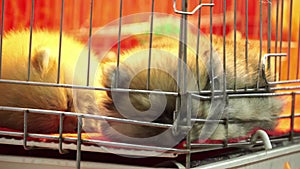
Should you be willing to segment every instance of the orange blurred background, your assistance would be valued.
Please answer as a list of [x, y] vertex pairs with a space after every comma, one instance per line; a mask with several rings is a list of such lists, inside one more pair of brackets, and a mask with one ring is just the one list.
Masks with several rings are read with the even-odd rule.
[[[16, 29], [20, 28], [29, 27], [32, 9], [32, 0], [4, 0], [4, 30]], [[89, 27], [90, 10], [91, 0], [66, 0], [64, 3], [64, 8], [63, 27], [64, 31], [74, 30]], [[34, 27], [53, 29], [59, 29], [61, 12], [62, 0], [34, 0]], [[119, 18], [120, 0], [94, 0], [93, 9], [93, 27], [101, 27], [114, 20]], [[152, 0], [123, 0], [122, 16], [126, 16], [132, 14], [144, 12], [151, 12]], [[254, 3], [250, 0], [248, 5], [249, 29], [249, 35], [257, 38], [259, 34], [259, 2]], [[224, 7], [223, 0], [214, 0], [215, 5], [213, 8], [213, 30], [215, 34], [222, 34], [223, 18], [223, 9]], [[236, 5], [237, 29], [241, 32], [245, 32], [245, 27], [246, 23], [245, 16], [245, 1], [237, 1]], [[173, 0], [155, 1], [154, 3], [154, 11], [157, 12], [172, 14], [179, 16], [173, 12]], [[233, 17], [234, 5], [233, 0], [227, 0], [226, 8], [227, 14], [226, 20], [227, 32], [233, 29]], [[201, 9], [202, 17], [202, 23], [201, 27], [202, 31], [207, 32], [209, 31], [209, 17], [210, 7], [204, 7]], [[267, 23], [267, 17], [268, 3], [262, 3], [263, 13], [263, 24]], [[199, 4], [200, 1], [188, 0], [189, 12]], [[285, 17], [288, 17], [287, 11], [289, 7], [288, 0], [285, 0]], [[198, 14], [197, 13], [189, 17], [196, 24]], [[181, 0], [177, 0], [177, 8], [180, 9]], [[211, 0], [203, 0], [202, 3], [209, 3]], [[295, 12], [298, 1], [294, 2]], [[264, 36], [266, 35], [267, 29], [263, 29]], [[2, 10], [2, 0], [1, 1], [1, 12]], [[284, 30], [286, 30], [286, 26], [284, 26]]]

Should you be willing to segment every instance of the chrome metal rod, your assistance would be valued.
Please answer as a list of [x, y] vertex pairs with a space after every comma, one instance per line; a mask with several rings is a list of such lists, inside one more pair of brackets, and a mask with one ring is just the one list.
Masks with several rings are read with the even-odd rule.
[[196, 13], [196, 11], [205, 6], [214, 6], [214, 3], [204, 3], [200, 4], [191, 11], [189, 12], [187, 11], [177, 10], [176, 0], [174, 0], [173, 3], [173, 9], [175, 13], [189, 15], [194, 15], [192, 14]]

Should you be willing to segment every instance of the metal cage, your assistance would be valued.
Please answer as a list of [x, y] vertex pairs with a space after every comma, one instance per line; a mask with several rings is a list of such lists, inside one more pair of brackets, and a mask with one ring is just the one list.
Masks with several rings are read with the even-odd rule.
[[[185, 109], [178, 109], [174, 112], [183, 111], [185, 121], [168, 124], [148, 122], [129, 119], [122, 119], [90, 114], [21, 107], [13, 107], [0, 104], [0, 111], [15, 111], [24, 114], [24, 131], [4, 130], [0, 132], [1, 153], [5, 154], [14, 155], [6, 152], [5, 145], [10, 145], [13, 151], [19, 151], [13, 146], [23, 146], [26, 151], [33, 151], [37, 148], [52, 153], [49, 149], [58, 149], [60, 154], [71, 153], [72, 159], [76, 157], [76, 167], [81, 168], [83, 154], [87, 153], [96, 154], [106, 153], [111, 151], [125, 156], [149, 157], [154, 152], [159, 152], [156, 157], [151, 157], [159, 162], [171, 160], [174, 165], [178, 167], [185, 165], [186, 168], [201, 166], [209, 163], [216, 168], [222, 164], [223, 160], [229, 159], [233, 162], [223, 163], [229, 167], [240, 166], [233, 161], [239, 156], [251, 156], [271, 158], [262, 153], [263, 148], [271, 153], [272, 147], [289, 149], [287, 147], [299, 142], [300, 136], [296, 129], [297, 125], [296, 119], [300, 117], [298, 105], [300, 92], [299, 66], [300, 60], [300, 33], [299, 12], [294, 11], [295, 1], [291, 0], [287, 1], [281, 0], [257, 1], [257, 29], [256, 40], [251, 39], [249, 32], [251, 32], [249, 24], [255, 21], [249, 20], [249, 5], [253, 2], [244, 1], [241, 9], [237, 0], [231, 0], [232, 10], [227, 10], [229, 0], [217, 1], [197, 1], [196, 6], [189, 6], [191, 2], [187, 0], [168, 2], [172, 7], [173, 15], [180, 17], [178, 44], [178, 57], [186, 62], [187, 56], [187, 39], [189, 32], [187, 21], [193, 20], [197, 28], [205, 32], [210, 42], [210, 52], [212, 56], [213, 42], [213, 33], [219, 33], [224, 53], [220, 58], [224, 61], [221, 69], [225, 71], [224, 75], [225, 82], [221, 83], [221, 88], [197, 91], [189, 91], [185, 85], [188, 80], [184, 72], [177, 77], [182, 89], [175, 92], [164, 92], [145, 90], [97, 87], [86, 85], [64, 84], [60, 82], [60, 72], [57, 73], [58, 77], [56, 84], [30, 80], [30, 66], [28, 66], [27, 80], [14, 80], [1, 78], [2, 62], [2, 49], [5, 33], [6, 8], [8, 1], [2, 0], [0, 58], [0, 84], [14, 84], [89, 90], [110, 91], [115, 90], [123, 92], [151, 93], [175, 96]], [[183, 147], [162, 147], [84, 138], [82, 128], [84, 119], [104, 120], [114, 122], [162, 128], [191, 128], [192, 122], [216, 122], [224, 125], [227, 130], [229, 124], [233, 122], [230, 118], [220, 119], [200, 119], [189, 114], [192, 99], [221, 99], [226, 105], [231, 99], [244, 98], [251, 98], [272, 97], [284, 97], [288, 99], [290, 108], [289, 115], [280, 115], [273, 118], [282, 119], [289, 119], [289, 131], [269, 137], [266, 132], [259, 130], [251, 137], [245, 138], [235, 142], [226, 137], [222, 142], [191, 142], [189, 134], [185, 137]], [[259, 58], [257, 76], [262, 76], [263, 82], [258, 80], [255, 87], [250, 87], [246, 85], [242, 88], [236, 88], [237, 61], [234, 57], [234, 88], [226, 89], [226, 52], [230, 48], [226, 45], [228, 29], [232, 29], [233, 35], [233, 49], [235, 58], [237, 47], [236, 43], [239, 39], [238, 30], [241, 26], [244, 30], [242, 40], [244, 44], [246, 61], [248, 63], [249, 41], [259, 44]], [[151, 49], [154, 32], [155, 15], [155, 7], [159, 5], [159, 1], [151, 0], [147, 7], [151, 9], [148, 20], [143, 23], [127, 24], [122, 20], [127, 1], [119, 0], [119, 8], [117, 12], [119, 16], [117, 26], [104, 29], [108, 39], [110, 34], [117, 38], [116, 53], [119, 58], [122, 51], [122, 34], [130, 33], [132, 27], [144, 24], [149, 26], [149, 56], [151, 56]], [[38, 114], [51, 114], [59, 116], [59, 132], [55, 135], [31, 133], [27, 131], [27, 119], [29, 113]], [[98, 38], [93, 35], [94, 30], [93, 23], [102, 18], [95, 15], [96, 0], [91, 0], [87, 3], [89, 7], [88, 26], [83, 30], [89, 39]], [[76, 137], [63, 134], [63, 119], [70, 116], [78, 118]], [[67, 1], [60, 0], [59, 26], [56, 26], [60, 33], [59, 51], [61, 52], [61, 44], [64, 42], [62, 36], [64, 29], [64, 18], [67, 14], [65, 10]], [[28, 27], [30, 35], [27, 43], [31, 43], [34, 30], [35, 13], [38, 8], [37, 1], [33, 0], [30, 3], [30, 21]], [[219, 4], [219, 19], [223, 20], [217, 27], [213, 19], [217, 15], [214, 11]], [[274, 69], [275, 77], [273, 81], [269, 81], [265, 76], [270, 69]], [[288, 17], [284, 17], [284, 7], [288, 7], [290, 11]], [[93, 41], [87, 43], [88, 49], [92, 49]], [[272, 15], [276, 18], [273, 27], [271, 20]], [[208, 15], [203, 19], [203, 9]], [[216, 82], [213, 80], [209, 82], [213, 87]], [[244, 26], [237, 22], [243, 19]], [[210, 67], [214, 67], [214, 63], [210, 61]], [[262, 88], [258, 83], [266, 83]], [[196, 32], [199, 40], [200, 31]], [[255, 163], [255, 160], [244, 162]], [[266, 41], [266, 48], [262, 47]], [[296, 148], [292, 148], [281, 153], [288, 151]], [[205, 29], [201, 28], [205, 23]], [[84, 156], [84, 160], [90, 160]], [[245, 17], [241, 19], [240, 14]], [[80, 32], [76, 30], [73, 34]], [[287, 26], [286, 31], [283, 25]], [[233, 22], [229, 26], [228, 22]], [[186, 71], [183, 67], [182, 72]], [[120, 159], [124, 157], [115, 157]], [[176, 65], [181, 69], [180, 65]]]

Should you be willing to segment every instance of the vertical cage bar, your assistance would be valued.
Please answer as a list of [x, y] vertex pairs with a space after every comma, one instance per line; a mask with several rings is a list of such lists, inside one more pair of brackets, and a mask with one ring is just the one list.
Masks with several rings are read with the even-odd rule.
[[[225, 0], [223, 2], [223, 97], [223, 101], [227, 102], [227, 97], [226, 88], [227, 90], [226, 81], [226, 49], [226, 12], [227, 4], [226, 6], [227, 1]], [[224, 146], [227, 147], [228, 145], [228, 126], [229, 128], [228, 122], [228, 118], [230, 117], [226, 116], [225, 131], [226, 129], [226, 139], [224, 141]]]
[[[176, 91], [177, 91], [178, 95], [176, 98], [176, 106], [175, 110], [173, 114], [173, 120], [175, 123], [176, 119], [176, 118], [180, 118], [179, 116], [183, 106], [181, 105], [183, 104], [185, 104], [181, 102], [183, 101], [181, 92], [183, 92], [179, 89], [181, 89], [182, 83], [181, 75], [182, 67], [182, 55], [183, 49], [182, 51], [183, 41], [182, 43], [183, 39], [184, 29], [183, 22], [185, 13], [184, 15], [182, 12], [180, 22], [179, 45], [178, 55], [177, 70], [177, 81], [178, 83]], [[185, 3], [186, 0], [182, 0], [182, 11], [186, 11], [188, 9], [186, 9], [187, 7]], [[190, 167], [188, 163], [190, 155], [190, 153], [189, 152], [186, 156], [186, 166]], [[176, 4], [175, 0], [174, 3], [175, 4]]]
[[76, 158], [76, 168], [79, 169], [80, 169], [81, 155], [81, 147], [82, 139], [81, 135], [82, 131], [82, 116], [78, 116], [77, 135], [77, 143]]
[[[209, 22], [210, 28], [210, 51], [209, 49], [210, 53], [210, 61], [209, 65], [210, 63], [211, 73], [212, 77], [210, 78], [214, 78], [213, 62], [213, 44], [212, 46], [213, 38], [212, 34], [213, 32], [213, 16], [212, 18], [213, 13], [213, 9], [214, 8], [210, 7], [210, 24]], [[213, 98], [215, 97], [214, 90], [215, 82], [214, 84], [214, 79], [211, 79], [211, 86], [212, 84], [211, 91], [211, 97]], [[213, 3], [213, 0], [212, 0], [209, 2]]]
[[123, 0], [120, 0], [119, 18], [119, 22], [118, 37], [117, 55], [117, 64], [116, 62], [117, 66], [116, 69], [115, 80], [114, 87], [116, 88], [118, 86], [119, 74], [119, 68], [120, 56], [121, 44], [121, 40], [122, 24], [122, 12]]
[[148, 91], [150, 88], [150, 78], [151, 74], [150, 76], [151, 71], [150, 66], [151, 68], [151, 61], [152, 49], [153, 33], [153, 27], [154, 11], [154, 0], [152, 0], [151, 11], [150, 26], [150, 32], [149, 47], [148, 65], [147, 77], [147, 81], [146, 88]]
[[5, 1], [6, 0], [2, 0], [2, 7], [1, 11], [2, 9], [1, 16], [1, 26], [0, 30], [1, 28], [0, 33], [1, 33], [0, 38], [0, 78], [1, 80], [2, 72], [2, 54], [3, 40], [4, 24], [4, 13], [5, 7], [4, 9]]
[[292, 143], [294, 140], [294, 124], [295, 120], [294, 122], [295, 118], [295, 105], [296, 101], [295, 103], [296, 97], [296, 95], [293, 91], [292, 96], [292, 100], [291, 109], [290, 124], [290, 134], [289, 139]]
[[[199, 93], [200, 93], [202, 87], [201, 84], [201, 80], [202, 80], [200, 76], [199, 60], [199, 46], [200, 42], [201, 26], [201, 7], [198, 12], [198, 21], [197, 30], [198, 28], [197, 34], [196, 49], [196, 66], [197, 78], [197, 82]], [[199, 0], [199, 4], [203, 3], [202, 2], [202, 0]]]
[[[282, 53], [282, 49], [283, 37], [283, 23], [284, 21], [283, 16], [284, 4], [284, 0], [281, 0], [281, 7], [280, 22], [280, 42], [279, 46], [280, 45], [279, 49], [280, 51], [278, 52]], [[282, 58], [280, 55], [279, 60], [279, 80], [283, 79], [281, 78], [282, 64]]]
[[64, 0], [62, 0], [61, 3], [61, 8], [60, 23], [59, 38], [59, 43], [58, 58], [58, 66], [57, 79], [57, 83], [60, 83], [60, 76], [61, 60], [61, 54], [62, 38], [63, 34], [62, 36], [63, 25], [64, 9]]
[[[279, 13], [279, 0], [277, 0], [276, 5], [276, 23], [275, 28], [276, 26], [275, 31], [275, 53], [277, 53], [278, 43], [278, 29]], [[274, 81], [278, 80], [277, 79], [277, 72], [278, 74], [277, 69], [278, 71], [277, 67], [278, 61], [278, 57], [275, 57], [275, 61], [274, 72], [275, 76], [274, 77]]]
[[287, 76], [287, 80], [290, 80], [290, 71], [291, 67], [290, 69], [291, 63], [291, 42], [292, 26], [292, 20], [293, 14], [292, 16], [293, 12], [292, 14], [293, 10], [291, 9], [293, 9], [292, 4], [293, 6], [293, 0], [290, 0], [290, 4], [289, 8], [290, 6], [289, 21], [289, 26], [288, 41], [288, 65]]
[[32, 0], [31, 3], [31, 9], [32, 7], [31, 11], [30, 26], [30, 30], [29, 45], [28, 61], [28, 69], [27, 76], [27, 80], [30, 81], [30, 76], [31, 58], [32, 42], [32, 36], [33, 26], [34, 20], [34, 16], [35, 10], [34, 12], [35, 4], [35, 0]]
[[24, 118], [23, 135], [23, 146], [25, 150], [29, 150], [30, 149], [27, 145], [28, 131], [28, 115], [29, 111], [27, 110], [26, 109], [23, 113], [24, 117], [22, 118]]
[[88, 63], [87, 68], [87, 82], [86, 86], [89, 86], [90, 84], [90, 68], [91, 62], [90, 64], [91, 60], [91, 51], [92, 35], [93, 19], [93, 14], [94, 0], [90, 0], [90, 11], [89, 26], [89, 34], [88, 49], [88, 60], [87, 65]]
[[298, 26], [298, 57], [297, 68], [296, 79], [299, 79], [300, 78], [299, 75], [299, 71], [300, 67], [299, 69], [300, 63], [300, 16], [298, 22], [299, 23]]
[[63, 131], [63, 121], [64, 117], [63, 114], [60, 114], [59, 117], [59, 152], [60, 154], [64, 154], [64, 152], [62, 146], [63, 139], [62, 135]]
[[[184, 63], [186, 66], [187, 60], [187, 16], [186, 14], [182, 16], [182, 32], [181, 47], [182, 51], [181, 51], [183, 62], [180, 64], [182, 64], [183, 72], [183, 81], [182, 85], [183, 93], [185, 94], [187, 91], [187, 81], [186, 77], [187, 69], [185, 65], [184, 67]], [[183, 5], [184, 10], [187, 11], [187, 0], [184, 0], [182, 5]]]
[[[179, 94], [180, 97], [177, 97], [177, 103], [176, 101], [177, 111], [179, 110], [181, 115], [187, 115], [187, 100], [186, 95], [187, 91], [187, 87], [186, 82], [187, 84], [186, 73], [187, 69], [185, 65], [187, 62], [187, 45], [186, 47], [187, 39], [187, 14], [183, 14], [181, 15], [180, 26], [180, 38], [179, 47], [178, 72], [177, 82], [180, 82], [178, 90]], [[189, 150], [186, 156], [186, 168], [189, 169], [190, 167], [190, 162], [191, 154]], [[182, 11], [186, 12], [188, 7], [187, 0], [182, 0]], [[188, 143], [187, 147], [190, 147], [190, 143]], [[181, 78], [181, 74], [182, 72], [182, 76]], [[189, 136], [190, 135], [186, 136], [189, 137]], [[179, 118], [181, 117], [176, 117]]]
[[[271, 10], [272, 0], [268, 0], [268, 33], [267, 48], [267, 53], [271, 53], [271, 29], [272, 31], [271, 26]], [[271, 64], [270, 60], [270, 56], [268, 59], [268, 71], [270, 68], [270, 62]]]
[[[190, 127], [192, 126], [191, 122], [192, 114], [192, 98], [191, 94], [188, 94], [187, 97], [187, 126]], [[187, 132], [186, 143], [186, 149], [189, 150], [191, 149], [191, 139], [190, 135], [191, 130], [189, 130], [188, 134]], [[189, 151], [186, 157], [186, 168], [190, 168], [191, 166], [191, 155], [190, 151]]]
[[236, 38], [237, 22], [236, 18], [237, 8], [237, 2], [238, 1], [234, 0], [234, 84], [233, 89], [235, 90], [237, 89], [236, 80], [237, 76], [236, 63], [237, 62], [236, 55]]
[[[249, 73], [249, 69], [248, 54], [248, 50], [249, 30], [248, 26], [249, 22], [249, 18], [248, 15], [249, 11], [248, 4], [249, 6], [248, 0], [246, 0], [245, 3], [245, 53], [246, 67], [246, 71], [247, 75]], [[245, 88], [247, 89], [248, 88], [247, 84], [245, 84]]]
[[263, 11], [262, 4], [264, 2], [260, 1], [259, 6], [260, 10], [259, 15], [259, 21], [260, 19], [259, 25], [260, 23], [259, 32], [260, 36], [259, 45], [260, 43], [259, 48], [260, 48], [259, 53], [258, 63], [259, 67], [258, 65], [257, 80], [257, 89], [259, 88], [260, 84], [260, 79], [261, 71], [260, 73], [261, 69], [260, 69], [262, 54], [262, 48], [263, 44], [262, 46], [263, 34], [263, 23], [262, 19], [263, 19], [262, 15]]
[[[178, 61], [178, 65], [177, 82], [179, 82], [180, 83], [177, 88], [177, 92], [181, 95], [185, 93], [186, 92], [185, 87], [185, 76], [184, 78], [185, 72], [187, 70], [182, 69], [184, 68], [184, 63], [186, 63], [186, 41], [187, 43], [186, 38], [187, 18], [187, 14], [181, 14], [180, 27], [179, 44]], [[187, 4], [186, 0], [182, 0], [182, 9], [183, 11], [187, 11]], [[181, 74], [184, 75], [181, 78]], [[183, 74], [182, 73], [183, 71]]]

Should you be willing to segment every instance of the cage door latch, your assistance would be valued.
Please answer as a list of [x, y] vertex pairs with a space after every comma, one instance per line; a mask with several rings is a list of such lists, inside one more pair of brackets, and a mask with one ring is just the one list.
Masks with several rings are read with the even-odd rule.
[[208, 6], [213, 7], [214, 5], [214, 3], [204, 3], [200, 4], [197, 6], [191, 11], [185, 11], [177, 10], [176, 1], [177, 0], [174, 0], [173, 5], [174, 12], [179, 14], [183, 14], [192, 15], [202, 7], [204, 6]]

